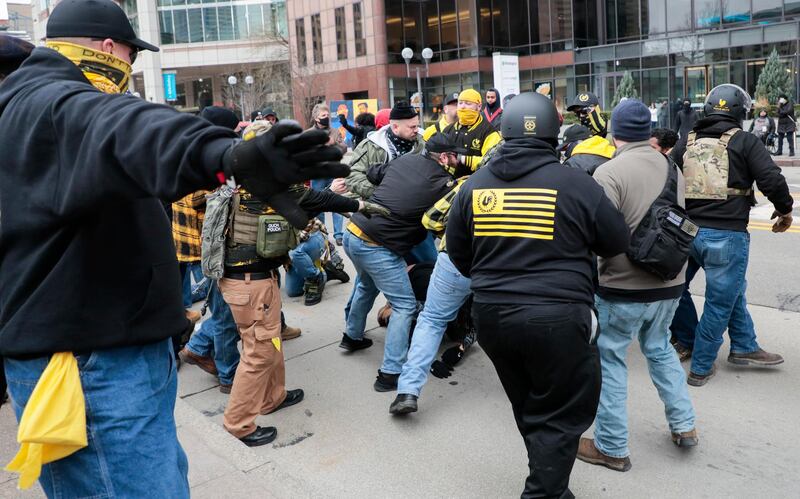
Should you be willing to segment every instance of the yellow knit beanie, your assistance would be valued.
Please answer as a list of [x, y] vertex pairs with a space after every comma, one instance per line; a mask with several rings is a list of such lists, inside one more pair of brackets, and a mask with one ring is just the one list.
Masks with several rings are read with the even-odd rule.
[[459, 101], [465, 101], [474, 103], [479, 105], [482, 103], [482, 99], [480, 93], [473, 89], [464, 89], [459, 95]]

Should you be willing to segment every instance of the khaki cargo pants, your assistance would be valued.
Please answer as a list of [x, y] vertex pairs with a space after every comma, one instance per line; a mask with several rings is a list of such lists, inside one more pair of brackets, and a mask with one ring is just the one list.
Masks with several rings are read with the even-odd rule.
[[[281, 324], [281, 301], [277, 277], [257, 280], [237, 280], [224, 278], [219, 281], [219, 286], [225, 300], [229, 305], [242, 341], [241, 359], [235, 374], [233, 385], [223, 419], [224, 427], [239, 439], [256, 430], [255, 418], [260, 414], [267, 414], [283, 402], [286, 396], [284, 358], [280, 342]], [[278, 343], [272, 341], [278, 338]]]

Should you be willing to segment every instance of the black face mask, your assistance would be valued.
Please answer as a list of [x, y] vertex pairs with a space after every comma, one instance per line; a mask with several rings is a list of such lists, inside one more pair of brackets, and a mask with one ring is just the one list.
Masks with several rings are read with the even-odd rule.
[[683, 106], [684, 110], [689, 111], [691, 108], [691, 104], [689, 103], [684, 103]]
[[329, 117], [325, 117], [325, 118], [318, 119], [319, 126], [323, 128], [328, 128], [330, 124], [330, 120]]

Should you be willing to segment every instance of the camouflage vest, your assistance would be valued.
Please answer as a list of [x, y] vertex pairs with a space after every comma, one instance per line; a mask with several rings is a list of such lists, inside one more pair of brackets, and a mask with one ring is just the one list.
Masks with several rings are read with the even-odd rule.
[[689, 132], [687, 146], [683, 161], [683, 173], [685, 178], [687, 199], [725, 200], [729, 196], [746, 196], [752, 194], [752, 189], [728, 188], [729, 170], [729, 156], [727, 148], [732, 137], [742, 129], [734, 128], [724, 132], [719, 139], [713, 138], [696, 138], [696, 132]]

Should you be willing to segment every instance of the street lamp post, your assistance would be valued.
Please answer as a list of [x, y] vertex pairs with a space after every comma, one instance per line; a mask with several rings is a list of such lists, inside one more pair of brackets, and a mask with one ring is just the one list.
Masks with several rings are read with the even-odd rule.
[[[248, 94], [253, 101], [254, 101], [252, 89], [254, 83], [254, 79], [252, 75], [247, 75], [244, 79], [245, 83], [247, 86]], [[254, 108], [256, 106], [255, 102], [251, 102]], [[244, 103], [244, 99], [242, 99], [243, 105]], [[244, 108], [243, 110], [243, 115], [244, 113]], [[243, 88], [243, 92], [244, 94], [244, 90]]]
[[[413, 49], [406, 47], [400, 52], [405, 62], [407, 70], [407, 78], [410, 78], [410, 63], [414, 55]], [[429, 76], [429, 63], [433, 56], [433, 50], [427, 47], [421, 51], [421, 56], [425, 62], [426, 78]], [[420, 111], [422, 111], [422, 103], [423, 105], [420, 71], [419, 66], [415, 67], [417, 86], [417, 93], [420, 99]]]

